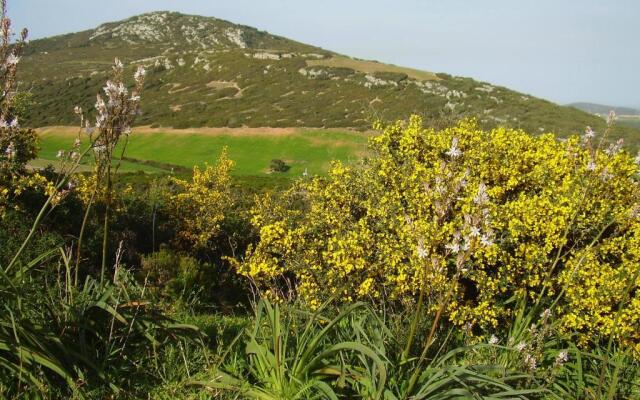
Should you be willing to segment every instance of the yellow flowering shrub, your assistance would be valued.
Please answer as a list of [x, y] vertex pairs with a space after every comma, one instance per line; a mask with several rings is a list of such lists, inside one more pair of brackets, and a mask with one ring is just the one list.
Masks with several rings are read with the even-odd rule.
[[225, 217], [225, 212], [231, 205], [232, 199], [230, 195], [230, 172], [235, 162], [228, 159], [227, 150], [224, 149], [215, 165], [211, 166], [207, 165], [202, 169], [194, 166], [192, 182], [174, 178], [173, 182], [177, 187], [176, 193], [170, 195], [167, 203], [173, 222], [177, 224], [176, 229], [177, 240], [189, 247], [198, 248], [206, 248], [211, 247], [212, 241], [220, 233], [221, 225]]
[[49, 196], [55, 192], [55, 188], [54, 184], [41, 174], [34, 172], [35, 173], [13, 174], [5, 181], [0, 181], [0, 220], [9, 209], [16, 209], [20, 207], [19, 203], [14, 200], [28, 191], [42, 192], [45, 196]]
[[91, 203], [98, 203], [104, 199], [105, 191], [102, 185], [98, 185], [95, 173], [91, 174], [76, 174], [74, 178], [75, 184], [75, 191], [78, 198], [86, 207]]
[[640, 296], [637, 292], [640, 287], [640, 222], [636, 220], [630, 228], [619, 235], [608, 237], [596, 246], [582, 251], [574, 257], [560, 276], [560, 281], [567, 285], [566, 296], [568, 305], [563, 322], [564, 331], [577, 331], [585, 333], [580, 338], [583, 345], [592, 337], [607, 337], [612, 334], [616, 338], [634, 343], [636, 354], [640, 354]]
[[[7, 126], [6, 121], [3, 126], [0, 126], [0, 218], [4, 215], [8, 208], [16, 208], [18, 205], [14, 200], [27, 190], [32, 190], [43, 191], [49, 194], [53, 190], [53, 186], [41, 175], [37, 173], [28, 173], [26, 166], [29, 161], [36, 157], [37, 151], [37, 136], [34, 130]], [[4, 121], [1, 117], [0, 122]]]
[[592, 143], [591, 135], [560, 141], [550, 134], [533, 137], [520, 130], [502, 128], [481, 131], [473, 120], [439, 131], [424, 128], [419, 116], [383, 128], [382, 133], [371, 140], [372, 157], [355, 167], [335, 163], [326, 177], [300, 180], [280, 198], [265, 196], [257, 200], [252, 219], [261, 239], [235, 267], [273, 297], [288, 287], [312, 306], [332, 297], [347, 301], [361, 299], [411, 301], [422, 291], [432, 308], [447, 294], [452, 296], [445, 313], [451, 322], [461, 325], [476, 324], [483, 328], [494, 327], [511, 313], [504, 300], [524, 292], [533, 300], [541, 292], [547, 305], [562, 294], [557, 311], [565, 329], [582, 332], [587, 337], [610, 332], [617, 306], [623, 307], [621, 333], [639, 332], [637, 282], [632, 284], [630, 301], [624, 302], [623, 288], [640, 265], [638, 221], [638, 167], [631, 156], [614, 145], [605, 151]]

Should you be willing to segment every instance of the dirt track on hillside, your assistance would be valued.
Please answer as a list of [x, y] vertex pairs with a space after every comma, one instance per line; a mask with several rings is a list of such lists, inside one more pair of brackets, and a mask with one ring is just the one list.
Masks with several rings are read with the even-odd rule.
[[[152, 128], [149, 126], [138, 126], [133, 128], [133, 134], [150, 134], [157, 133], [190, 134], [222, 135], [237, 136], [283, 136], [296, 134], [302, 131], [313, 130], [321, 131], [325, 130], [336, 131], [341, 131], [360, 134], [366, 134], [367, 132], [360, 132], [347, 128], [334, 128], [330, 129], [318, 128], [292, 127], [282, 128], [267, 127], [253, 128], [246, 127], [236, 128], [219, 127], [215, 128], [208, 127], [179, 129], [164, 127]], [[76, 135], [79, 129], [73, 126], [49, 126], [35, 129], [38, 134], [45, 134], [50, 133]]]

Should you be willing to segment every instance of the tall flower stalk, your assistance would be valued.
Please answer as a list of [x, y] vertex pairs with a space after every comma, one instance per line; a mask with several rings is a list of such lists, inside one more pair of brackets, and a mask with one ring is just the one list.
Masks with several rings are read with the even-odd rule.
[[[107, 82], [104, 90], [107, 97], [105, 101], [98, 93], [96, 105], [97, 115], [94, 127], [85, 119], [81, 109], [77, 106], [75, 112], [80, 115], [82, 130], [88, 135], [90, 144], [87, 148], [81, 151], [80, 146], [80, 137], [76, 140], [73, 150], [68, 152], [60, 150], [59, 155], [61, 162], [59, 178], [48, 188], [49, 196], [38, 214], [28, 235], [5, 270], [12, 268], [35, 233], [42, 219], [72, 188], [71, 178], [84, 158], [89, 152], [93, 152], [96, 165], [95, 172], [95, 185], [90, 202], [85, 213], [78, 241], [76, 269], [74, 282], [77, 284], [82, 239], [92, 201], [100, 190], [104, 196], [105, 204], [103, 231], [103, 249], [101, 269], [101, 281], [103, 281], [108, 259], [108, 240], [110, 209], [112, 204], [113, 178], [119, 167], [126, 147], [126, 142], [131, 131], [131, 126], [140, 109], [140, 92], [144, 83], [145, 69], [139, 66], [134, 76], [136, 86], [130, 95], [122, 80], [123, 65], [117, 58], [113, 68], [113, 78]], [[118, 160], [115, 164], [113, 158], [116, 147], [124, 134], [125, 144]]]
[[[140, 114], [140, 94], [143, 87], [146, 73], [144, 67], [139, 66], [134, 75], [135, 86], [131, 92], [126, 86], [123, 79], [124, 66], [120, 60], [116, 58], [112, 70], [112, 75], [103, 88], [104, 97], [99, 93], [96, 98], [95, 108], [97, 113], [94, 126], [85, 118], [82, 109], [76, 106], [76, 113], [80, 115], [81, 126], [85, 133], [89, 136], [95, 160], [95, 186], [84, 216], [78, 243], [76, 270], [76, 278], [79, 267], [81, 242], [90, 207], [97, 193], [102, 191], [105, 208], [103, 218], [103, 232], [102, 257], [100, 278], [103, 282], [108, 261], [109, 247], [109, 223], [113, 199], [113, 190], [114, 178], [121, 164], [134, 120]], [[118, 157], [116, 147], [124, 140]]]

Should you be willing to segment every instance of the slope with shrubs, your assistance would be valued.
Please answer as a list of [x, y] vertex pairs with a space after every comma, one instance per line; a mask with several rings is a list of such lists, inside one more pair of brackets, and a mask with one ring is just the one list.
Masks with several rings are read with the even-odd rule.
[[[128, 65], [144, 64], [149, 71], [143, 103], [145, 111], [138, 124], [180, 128], [209, 126], [248, 127], [348, 127], [368, 129], [372, 121], [378, 118], [389, 121], [406, 118], [411, 114], [423, 115], [426, 121], [447, 119], [453, 121], [468, 116], [476, 116], [483, 127], [507, 126], [524, 129], [530, 133], [552, 132], [562, 135], [579, 133], [588, 125], [602, 133], [606, 123], [597, 117], [570, 107], [565, 107], [502, 87], [466, 78], [409, 69], [374, 62], [351, 59], [334, 53], [217, 19], [158, 11], [103, 25], [92, 30], [32, 41], [24, 58], [20, 77], [35, 102], [28, 112], [28, 122], [34, 126], [74, 124], [69, 112], [76, 104], [88, 108], [104, 79], [104, 69], [116, 55]], [[619, 134], [632, 143], [638, 142], [638, 130], [626, 128]]]

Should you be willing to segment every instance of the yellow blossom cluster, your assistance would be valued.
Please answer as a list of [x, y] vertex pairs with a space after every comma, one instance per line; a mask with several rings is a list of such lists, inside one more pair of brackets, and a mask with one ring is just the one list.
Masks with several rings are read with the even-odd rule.
[[638, 217], [638, 166], [626, 151], [604, 151], [588, 138], [573, 137], [562, 141], [549, 134], [534, 137], [519, 130], [499, 128], [483, 132], [472, 119], [440, 131], [424, 128], [420, 117], [379, 128], [383, 131], [371, 140], [372, 156], [356, 167], [335, 163], [326, 177], [300, 180], [281, 197], [263, 196], [253, 209], [253, 223], [260, 234], [260, 242], [250, 249], [244, 262], [235, 264], [239, 272], [253, 279], [267, 294], [281, 293], [288, 288], [312, 305], [328, 299], [412, 300], [422, 292], [431, 308], [445, 297], [451, 299], [445, 310], [452, 323], [492, 328], [511, 314], [505, 300], [525, 292], [532, 302], [542, 296], [542, 303], [551, 304], [559, 297], [555, 311], [566, 330], [583, 334], [586, 340], [611, 333], [616, 322], [621, 327], [616, 335], [637, 335], [640, 330], [640, 300], [638, 272], [640, 264]]
[[97, 184], [97, 178], [95, 174], [76, 174], [74, 178], [76, 186], [76, 194], [82, 203], [86, 206], [90, 203], [98, 202], [104, 199], [104, 194], [105, 190], [102, 186]]
[[8, 209], [18, 207], [14, 200], [28, 190], [42, 191], [47, 195], [52, 194], [55, 190], [53, 183], [49, 182], [44, 176], [38, 173], [30, 173], [27, 169], [27, 163], [37, 155], [37, 136], [34, 130], [8, 126], [0, 127], [0, 217], [1, 219]]
[[167, 202], [169, 211], [172, 216], [172, 221], [177, 222], [176, 235], [179, 241], [194, 248], [209, 248], [212, 240], [220, 233], [221, 224], [225, 217], [225, 212], [231, 204], [230, 187], [230, 172], [234, 164], [228, 157], [226, 147], [221, 154], [216, 164], [212, 166], [206, 165], [204, 169], [194, 166], [192, 182], [175, 178], [173, 182], [177, 187], [176, 192], [170, 195]]
[[36, 172], [37, 173], [21, 174], [13, 174], [8, 178], [6, 182], [4, 180], [0, 181], [0, 220], [9, 209], [18, 207], [18, 203], [13, 200], [21, 195], [26, 191], [31, 190], [43, 193], [45, 196], [49, 196], [55, 192], [55, 188], [54, 184], [42, 175]]
[[634, 346], [635, 354], [640, 354], [640, 295], [638, 291], [640, 287], [640, 222], [637, 218], [633, 224], [618, 235], [609, 235], [597, 245], [576, 254], [560, 276], [560, 281], [566, 285], [566, 296], [568, 305], [563, 320], [563, 328], [566, 332], [581, 331], [580, 341], [584, 344], [591, 338], [596, 337], [606, 338], [612, 335], [616, 339], [626, 342]]

